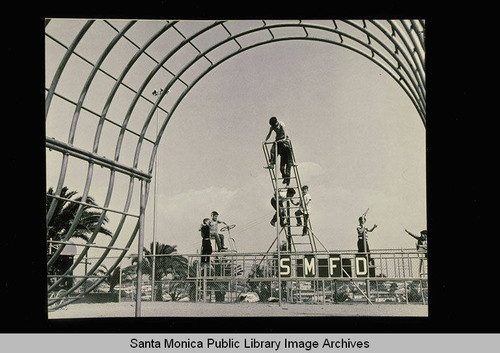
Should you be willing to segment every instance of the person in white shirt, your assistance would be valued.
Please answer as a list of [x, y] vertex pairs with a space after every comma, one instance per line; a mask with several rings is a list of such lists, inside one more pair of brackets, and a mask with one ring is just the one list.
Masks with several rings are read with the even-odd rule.
[[[308, 193], [308, 185], [304, 185], [302, 188], [302, 192], [303, 196], [298, 203], [291, 202], [295, 205], [299, 205], [299, 209], [295, 213], [296, 218], [297, 222], [297, 226], [302, 226], [303, 224], [303, 229], [302, 236], [308, 235], [308, 223], [309, 217], [311, 210], [311, 202], [312, 198]], [[302, 217], [304, 222], [302, 224]]]
[[218, 251], [226, 251], [227, 249], [224, 245], [224, 235], [220, 233], [219, 234], [218, 226], [221, 222], [222, 223], [227, 226], [227, 223], [223, 221], [218, 220], [218, 212], [214, 211], [211, 214], [211, 218], [208, 222], [208, 223], [210, 230], [210, 236], [211, 238], [215, 238]]

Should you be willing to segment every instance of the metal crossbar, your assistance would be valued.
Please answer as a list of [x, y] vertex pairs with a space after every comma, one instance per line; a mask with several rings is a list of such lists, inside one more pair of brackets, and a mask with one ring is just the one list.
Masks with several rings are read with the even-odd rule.
[[52, 138], [46, 138], [46, 144], [47, 148], [51, 149], [56, 150], [65, 154], [68, 154], [81, 159], [97, 164], [133, 177], [141, 179], [149, 180], [153, 177], [151, 175], [138, 170], [132, 167], [130, 167], [88, 151], [79, 148], [57, 140]]
[[120, 211], [108, 208], [98, 206], [98, 205], [88, 203], [74, 200], [66, 198], [51, 194], [46, 194], [47, 197], [65, 201], [68, 202], [77, 204], [101, 210], [108, 212], [116, 213], [132, 217], [138, 218], [140, 216], [135, 214]]

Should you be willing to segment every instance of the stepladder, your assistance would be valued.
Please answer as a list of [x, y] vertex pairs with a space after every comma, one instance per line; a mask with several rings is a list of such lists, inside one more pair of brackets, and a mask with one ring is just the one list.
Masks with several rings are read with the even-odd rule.
[[273, 195], [271, 199], [271, 204], [276, 210], [275, 216], [271, 221], [271, 226], [280, 227], [279, 234], [284, 233], [286, 240], [286, 247], [288, 251], [293, 251], [297, 252], [308, 251], [316, 252], [317, 248], [316, 243], [316, 238], [313, 233], [310, 214], [305, 206], [307, 201], [302, 188], [303, 187], [299, 173], [298, 165], [296, 161], [291, 140], [287, 139], [263, 143], [263, 149], [266, 161], [266, 165], [264, 168], [268, 169], [272, 184], [273, 190]]

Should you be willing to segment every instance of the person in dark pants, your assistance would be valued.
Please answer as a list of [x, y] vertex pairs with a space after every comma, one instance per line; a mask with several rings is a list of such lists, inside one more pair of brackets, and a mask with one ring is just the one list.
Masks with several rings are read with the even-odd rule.
[[367, 239], [367, 233], [372, 231], [377, 227], [376, 223], [371, 229], [366, 228], [365, 226], [366, 218], [364, 214], [363, 216], [359, 217], [359, 226], [357, 227], [358, 239], [357, 243], [358, 251], [358, 252], [363, 253], [367, 253], [368, 257], [368, 260], [371, 265], [374, 265], [374, 261], [371, 257]]
[[280, 169], [281, 175], [283, 179], [283, 184], [288, 186], [290, 182], [291, 168], [293, 164], [291, 147], [290, 140], [286, 139], [278, 143], [278, 153], [280, 156]]
[[[297, 222], [297, 226], [303, 226], [302, 236], [307, 236], [309, 231], [308, 224], [309, 216], [311, 212], [311, 197], [308, 193], [308, 185], [304, 185], [302, 188], [302, 196], [301, 200], [297, 203], [291, 202], [295, 205], [301, 206], [295, 213], [296, 218]], [[301, 221], [303, 217], [304, 222]]]
[[[279, 209], [280, 219], [280, 224], [283, 228], [285, 226], [290, 222], [286, 222], [285, 218], [286, 214], [286, 211], [284, 207], [284, 202], [291, 198], [295, 195], [295, 190], [292, 188], [288, 188], [287, 191], [286, 196], [279, 195], [279, 202], [278, 202], [280, 210]], [[273, 208], [276, 210], [277, 208], [275, 195], [274, 194], [270, 201]], [[277, 219], [277, 212], [276, 211], [270, 223], [273, 227], [275, 226]]]
[[[209, 224], [208, 224], [210, 220], [209, 218], [205, 218], [202, 223], [200, 229], [202, 239], [202, 243], [201, 254], [204, 255], [208, 255], [212, 254], [213, 249], [212, 248], [210, 237], [210, 229]], [[201, 259], [201, 263], [203, 264], [207, 264], [211, 261], [209, 256], [202, 256]]]
[[275, 140], [278, 145], [278, 151], [276, 149], [276, 145], [273, 143], [270, 153], [269, 165], [264, 168], [273, 169], [276, 162], [276, 156], [277, 152], [279, 153], [280, 147], [284, 140], [288, 138], [288, 137], [285, 131], [285, 124], [277, 119], [276, 117], [271, 117], [269, 121], [270, 127], [268, 134], [265, 139], [266, 142], [270, 138], [273, 131], [275, 132]]

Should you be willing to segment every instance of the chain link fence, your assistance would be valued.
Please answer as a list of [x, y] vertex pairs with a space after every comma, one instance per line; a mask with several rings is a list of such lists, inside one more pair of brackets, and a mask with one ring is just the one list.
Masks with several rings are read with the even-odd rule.
[[[370, 257], [355, 252], [321, 253], [315, 254], [285, 253], [280, 256], [282, 265], [278, 265], [278, 257], [277, 253], [259, 254], [239, 254], [235, 253], [211, 255], [209, 263], [201, 266], [199, 255], [187, 255], [188, 259], [185, 278], [179, 279], [170, 276], [154, 282], [153, 290], [151, 278], [144, 280], [142, 300], [222, 302], [228, 303], [247, 302], [271, 302], [280, 300], [291, 303], [309, 303], [313, 304], [370, 302], [375, 303], [428, 303], [427, 260], [425, 254], [414, 250], [399, 249], [374, 251], [370, 253]], [[116, 289], [120, 292], [120, 300], [135, 300], [136, 289], [132, 279], [127, 285]]]
[[[333, 253], [281, 253], [278, 259], [278, 253], [222, 253], [212, 254], [208, 263], [200, 264], [201, 255], [156, 255], [157, 264], [174, 263], [178, 265], [174, 270], [169, 271], [161, 267], [157, 268], [153, 280], [153, 272], [143, 271], [141, 301], [177, 301], [231, 303], [248, 302], [276, 302], [321, 304], [336, 303], [428, 303], [427, 254], [415, 250], [397, 249], [371, 251], [370, 255], [349, 251], [341, 251]], [[107, 273], [103, 270], [78, 276], [67, 276], [62, 283], [70, 286], [73, 281], [82, 278], [86, 281], [80, 292], [74, 292], [71, 297], [64, 296], [64, 286], [49, 293], [49, 304], [61, 305], [58, 297], [78, 302], [135, 301], [137, 294], [137, 283], [136, 266], [132, 257], [121, 261], [123, 265], [111, 273]], [[49, 275], [49, 279], [58, 278], [57, 274]], [[93, 288], [92, 292], [85, 294], [87, 288]], [[132, 263], [127, 267], [127, 260]], [[180, 258], [184, 261], [173, 261]]]

